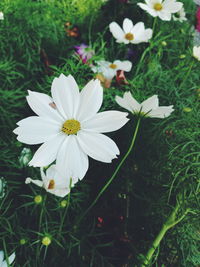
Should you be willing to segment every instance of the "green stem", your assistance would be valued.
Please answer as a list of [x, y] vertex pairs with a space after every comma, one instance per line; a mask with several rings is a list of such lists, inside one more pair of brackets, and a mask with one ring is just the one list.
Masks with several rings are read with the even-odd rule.
[[162, 226], [161, 230], [160, 231], [154, 240], [146, 255], [144, 260], [141, 265], [141, 267], [145, 267], [148, 266], [156, 249], [157, 249], [160, 244], [161, 241], [164, 237], [166, 233], [169, 229], [173, 227], [185, 218], [185, 217], [190, 210], [188, 209], [186, 209], [186, 210], [182, 216], [180, 218], [176, 219], [180, 206], [179, 202], [178, 201], [174, 209], [170, 215], [167, 220]]
[[64, 212], [64, 214], [62, 218], [61, 217], [61, 221], [58, 233], [60, 233], [61, 236], [61, 232], [63, 227], [64, 221], [66, 217], [70, 202], [70, 196], [72, 183], [72, 179], [70, 179], [70, 191], [68, 195], [67, 202], [67, 206]]
[[127, 152], [124, 156], [119, 164], [111, 177], [98, 194], [94, 201], [91, 204], [86, 210], [80, 217], [77, 223], [78, 225], [82, 219], [96, 203], [100, 197], [112, 182], [116, 176], [121, 167], [132, 150], [133, 147], [135, 143], [136, 137], [138, 132], [141, 119], [139, 116], [136, 126], [131, 143], [131, 144]]
[[193, 59], [192, 63], [191, 63], [187, 73], [186, 74], [184, 78], [179, 87], [180, 88], [181, 88], [183, 84], [184, 84], [188, 77], [191, 72], [193, 66], [195, 62]]

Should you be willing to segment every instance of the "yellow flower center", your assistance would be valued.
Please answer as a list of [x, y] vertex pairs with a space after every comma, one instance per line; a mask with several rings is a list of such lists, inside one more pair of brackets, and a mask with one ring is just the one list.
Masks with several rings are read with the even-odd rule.
[[66, 121], [65, 122], [62, 127], [62, 131], [67, 134], [69, 135], [74, 134], [76, 134], [81, 128], [80, 122], [76, 120], [72, 119]]
[[134, 39], [134, 35], [132, 33], [128, 33], [125, 35], [125, 39], [130, 40], [128, 41], [132, 41]]
[[117, 68], [117, 65], [112, 63], [112, 64], [109, 65], [110, 68], [115, 69]]
[[52, 178], [52, 180], [50, 180], [48, 187], [48, 189], [54, 189], [55, 187], [55, 182]]
[[162, 10], [163, 6], [161, 5], [163, 4], [157, 3], [154, 5], [154, 9], [157, 11], [158, 11]]

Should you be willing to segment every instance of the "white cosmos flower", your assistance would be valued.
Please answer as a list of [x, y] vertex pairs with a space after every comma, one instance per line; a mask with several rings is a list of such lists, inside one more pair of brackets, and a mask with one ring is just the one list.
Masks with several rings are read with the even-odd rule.
[[182, 6], [183, 8], [183, 3], [179, 2], [176, 2], [176, 0], [145, 0], [146, 4], [142, 3], [138, 3], [139, 6], [144, 10], [148, 12], [151, 16], [156, 17], [158, 16], [161, 20], [170, 21], [171, 19], [171, 14], [176, 13], [181, 10]]
[[132, 63], [129, 61], [128, 60], [126, 61], [115, 60], [113, 63], [107, 61], [101, 60], [97, 62], [96, 62], [98, 66], [93, 66], [92, 69], [95, 72], [102, 73], [105, 78], [110, 80], [116, 75], [118, 70], [122, 70], [128, 72], [130, 71], [132, 67]]
[[112, 34], [118, 43], [123, 43], [127, 44], [130, 43], [134, 44], [138, 44], [142, 42], [148, 42], [150, 38], [151, 40], [152, 34], [152, 29], [145, 29], [144, 24], [143, 22], [138, 22], [137, 24], [133, 25], [133, 23], [130, 19], [126, 18], [125, 18], [123, 22], [123, 29], [115, 22], [110, 23], [109, 28]]
[[200, 60], [200, 46], [194, 46], [193, 49], [193, 55], [199, 62]]
[[73, 187], [76, 181], [75, 182], [72, 178], [70, 182], [70, 177], [64, 177], [57, 171], [55, 163], [54, 165], [51, 165], [46, 171], [46, 175], [45, 173], [42, 166], [40, 169], [42, 181], [40, 180], [34, 180], [28, 177], [27, 179], [26, 177], [25, 183], [28, 184], [32, 182], [38, 186], [42, 187], [48, 192], [57, 196], [62, 197], [66, 196], [70, 191], [70, 188]]
[[3, 12], [0, 11], [0, 20], [4, 20], [4, 16]]
[[140, 113], [142, 115], [146, 117], [159, 118], [164, 118], [169, 116], [174, 110], [172, 105], [170, 106], [159, 106], [159, 102], [158, 97], [157, 95], [154, 95], [141, 103], [141, 104], [136, 101], [133, 97], [130, 92], [126, 92], [123, 97], [116, 96], [115, 100], [120, 106], [128, 110], [132, 113], [136, 113], [136, 114]]
[[184, 8], [182, 7], [176, 14], [172, 16], [174, 21], [179, 21], [180, 22], [187, 21], [186, 14]]
[[7, 267], [11, 265], [15, 258], [15, 252], [11, 254], [8, 258], [9, 265], [8, 265], [6, 260], [4, 260], [4, 253], [1, 249], [0, 254], [0, 267]]
[[28, 165], [38, 167], [47, 166], [56, 160], [56, 167], [63, 177], [71, 177], [76, 180], [83, 178], [88, 169], [88, 155], [96, 160], [109, 163], [119, 154], [119, 150], [113, 140], [101, 133], [111, 132], [119, 129], [129, 120], [126, 118], [127, 113], [116, 111], [106, 111], [98, 113], [103, 101], [103, 90], [99, 80], [91, 80], [80, 92], [77, 83], [71, 75], [67, 76], [61, 74], [58, 78], [54, 78], [51, 89], [52, 98], [45, 94], [30, 91], [27, 100], [29, 105], [38, 116], [32, 116], [17, 122], [18, 126], [13, 132], [18, 135], [17, 140], [30, 145], [43, 143], [36, 152]]

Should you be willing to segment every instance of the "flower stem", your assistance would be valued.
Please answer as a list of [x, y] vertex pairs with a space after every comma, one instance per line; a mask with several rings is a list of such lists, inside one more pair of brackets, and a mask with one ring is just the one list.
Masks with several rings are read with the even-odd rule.
[[82, 215], [80, 217], [78, 220], [77, 224], [81, 223], [80, 222], [83, 218], [90, 210], [96, 203], [100, 197], [112, 182], [116, 176], [121, 167], [132, 150], [132, 149], [134, 146], [136, 138], [138, 132], [141, 119], [140, 117], [139, 117], [137, 122], [135, 130], [133, 136], [130, 146], [128, 150], [117, 167], [113, 174], [106, 184], [103, 187], [95, 199]]
[[160, 231], [154, 240], [145, 257], [141, 265], [141, 267], [145, 267], [149, 266], [149, 264], [155, 251], [158, 247], [159, 246], [161, 241], [164, 237], [166, 233], [169, 229], [173, 227], [185, 218], [185, 217], [190, 210], [188, 209], [186, 209], [186, 210], [182, 216], [178, 218], [177, 217], [179, 210], [180, 206], [180, 202], [177, 201], [177, 203], [174, 209], [163, 225]]
[[190, 65], [190, 67], [189, 67], [187, 72], [184, 78], [179, 87], [180, 88], [181, 88], [183, 84], [184, 84], [188, 77], [191, 72], [193, 66], [195, 62], [194, 59]]

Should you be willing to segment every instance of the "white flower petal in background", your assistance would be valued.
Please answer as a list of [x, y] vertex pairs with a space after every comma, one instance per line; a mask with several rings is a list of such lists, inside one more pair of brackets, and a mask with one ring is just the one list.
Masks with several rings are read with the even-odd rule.
[[4, 20], [4, 16], [3, 12], [0, 12], [0, 20]]
[[26, 184], [33, 183], [38, 186], [41, 187], [42, 187], [48, 192], [57, 196], [61, 197], [65, 197], [70, 192], [70, 188], [74, 186], [74, 180], [69, 177], [66, 178], [66, 176], [64, 177], [61, 173], [57, 171], [56, 166], [57, 165], [52, 165], [46, 170], [46, 174], [43, 169], [44, 168], [40, 168], [42, 180], [35, 180], [28, 177], [25, 181]]
[[176, 13], [172, 16], [174, 21], [177, 21], [182, 22], [187, 21], [186, 14], [184, 9], [182, 6], [181, 10]]
[[[30, 106], [39, 116], [32, 116], [22, 120], [17, 123], [19, 127], [14, 130], [18, 140], [27, 144], [37, 144], [44, 143], [38, 148], [28, 166], [41, 167], [47, 166], [56, 160], [56, 170], [66, 179], [72, 178], [74, 183], [83, 178], [88, 169], [88, 155], [102, 162], [110, 162], [120, 153], [115, 143], [109, 138], [99, 133], [114, 131], [122, 127], [128, 120], [126, 117], [128, 113], [123, 113], [115, 111], [107, 111], [97, 114], [102, 104], [103, 98], [103, 89], [99, 80], [91, 80], [79, 93], [79, 89], [72, 75], [66, 76], [62, 73], [59, 77], [54, 79], [52, 85], [52, 98], [46, 95], [35, 92], [29, 92], [27, 99]], [[124, 62], [121, 66], [128, 71], [131, 67], [129, 63]]]
[[129, 61], [128, 60], [124, 61], [116, 60], [114, 62], [110, 62], [103, 60], [101, 60], [96, 62], [97, 64], [97, 66], [93, 66], [92, 69], [93, 71], [98, 73], [102, 73], [102, 74], [106, 79], [111, 80], [112, 80], [113, 77], [116, 76], [118, 70], [122, 70], [126, 72], [128, 72], [130, 71], [132, 67], [132, 63]]
[[138, 3], [138, 6], [154, 17], [159, 17], [161, 20], [170, 21], [173, 13], [176, 13], [180, 11], [183, 6], [183, 3], [179, 2], [178, 2], [175, 0], [145, 0], [146, 4], [142, 3]]
[[19, 158], [19, 162], [21, 167], [27, 166], [29, 161], [31, 160], [32, 154], [30, 148], [28, 148], [24, 147], [21, 152]]
[[15, 256], [15, 252], [11, 254], [8, 258], [9, 266], [7, 263], [6, 258], [4, 261], [4, 253], [1, 249], [0, 254], [0, 267], [6, 267], [10, 266], [13, 262], [15, 258], [16, 254]]
[[158, 96], [156, 95], [153, 96], [144, 101], [140, 104], [134, 99], [130, 92], [126, 93], [125, 93], [123, 97], [116, 96], [116, 98], [115, 98], [117, 103], [124, 108], [135, 114], [141, 114], [142, 116], [156, 118], [163, 118], [167, 117], [174, 111], [173, 106], [174, 105], [166, 106], [160, 106], [159, 108], [159, 103]]
[[138, 44], [143, 42], [147, 42], [151, 39], [152, 35], [152, 29], [145, 29], [144, 24], [143, 22], [138, 22], [137, 24], [133, 25], [133, 23], [130, 19], [126, 18], [125, 18], [123, 22], [123, 29], [115, 22], [110, 23], [109, 27], [110, 31], [118, 43], [122, 43], [129, 44], [127, 43]]
[[196, 58], [199, 62], [200, 60], [200, 46], [194, 46], [193, 49], [193, 54], [194, 58]]

